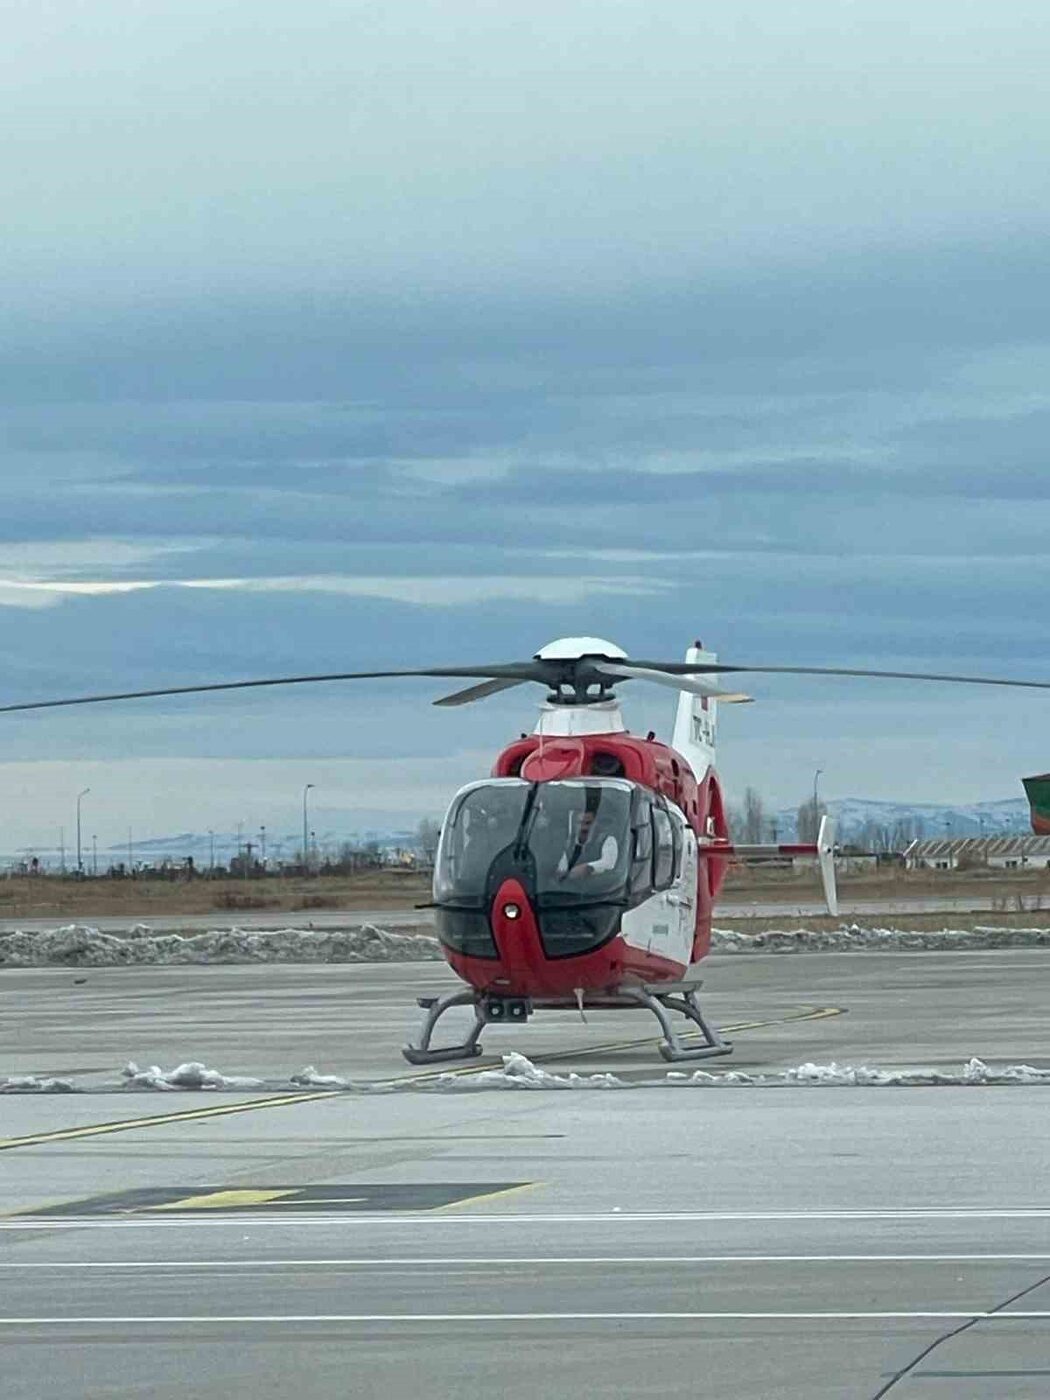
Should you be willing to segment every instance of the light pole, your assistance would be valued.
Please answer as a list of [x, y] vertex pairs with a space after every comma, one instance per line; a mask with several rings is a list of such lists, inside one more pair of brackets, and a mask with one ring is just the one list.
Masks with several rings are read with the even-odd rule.
[[90, 788], [86, 788], [79, 793], [76, 800], [76, 836], [77, 858], [77, 869], [78, 875], [83, 875], [82, 849], [81, 826], [81, 806], [82, 798], [90, 792]]
[[304, 786], [303, 793], [302, 810], [303, 840], [302, 845], [304, 874], [309, 872], [308, 822], [307, 807], [307, 793], [316, 786], [312, 783], [308, 783]]
[[266, 828], [264, 823], [260, 827], [260, 860], [265, 873], [266, 859]]
[[819, 792], [818, 788], [819, 778], [824, 770], [819, 766], [815, 771], [813, 782], [812, 815], [812, 823], [813, 827], [812, 838], [815, 842], [818, 836], [820, 823], [819, 808]]
[[209, 871], [214, 874], [215, 866], [215, 844], [214, 846], [215, 837], [214, 830], [209, 829], [208, 833], [209, 837]]
[[93, 834], [92, 837], [92, 873], [93, 877], [97, 877], [98, 870], [97, 867], [97, 835]]

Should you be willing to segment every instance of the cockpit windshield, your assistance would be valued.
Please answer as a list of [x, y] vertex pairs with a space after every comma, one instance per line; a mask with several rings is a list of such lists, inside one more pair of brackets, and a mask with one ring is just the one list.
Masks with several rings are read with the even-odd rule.
[[474, 903], [484, 898], [490, 887], [490, 872], [505, 876], [517, 867], [542, 901], [571, 903], [619, 898], [626, 886], [631, 857], [631, 785], [623, 780], [568, 780], [530, 784], [514, 778], [473, 785], [456, 798], [444, 826], [435, 870], [435, 900]]

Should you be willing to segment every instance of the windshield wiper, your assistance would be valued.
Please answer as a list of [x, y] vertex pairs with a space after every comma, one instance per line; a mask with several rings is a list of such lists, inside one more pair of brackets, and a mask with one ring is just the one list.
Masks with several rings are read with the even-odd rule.
[[531, 821], [535, 807], [539, 789], [539, 782], [534, 782], [530, 786], [525, 802], [517, 833], [512, 848], [512, 855], [515, 861], [521, 862], [528, 848], [528, 839], [530, 832]]

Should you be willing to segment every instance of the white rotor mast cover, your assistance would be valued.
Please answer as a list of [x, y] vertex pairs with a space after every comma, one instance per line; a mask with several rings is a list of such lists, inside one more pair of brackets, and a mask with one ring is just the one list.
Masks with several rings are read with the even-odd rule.
[[627, 659], [627, 654], [621, 648], [604, 639], [591, 637], [557, 639], [541, 648], [535, 655], [536, 660], [572, 660], [587, 656]]
[[[610, 733], [624, 733], [626, 728], [618, 700], [613, 698], [585, 706], [544, 703], [541, 707], [538, 721], [534, 731], [537, 735], [566, 737]], [[574, 660], [586, 656], [605, 657], [610, 659], [625, 658], [627, 654], [619, 647], [605, 639], [591, 637], [559, 638], [547, 644], [534, 655], [537, 660]]]

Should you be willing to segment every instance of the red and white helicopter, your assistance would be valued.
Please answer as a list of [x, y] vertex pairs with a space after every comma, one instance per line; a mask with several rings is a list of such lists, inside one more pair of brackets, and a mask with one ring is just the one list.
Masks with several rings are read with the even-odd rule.
[[[709, 950], [713, 908], [731, 856], [816, 855], [830, 911], [835, 913], [834, 828], [826, 817], [813, 845], [735, 846], [730, 840], [722, 793], [714, 767], [717, 705], [751, 698], [722, 688], [712, 677], [739, 672], [887, 678], [1050, 689], [1050, 682], [860, 669], [726, 664], [696, 642], [683, 662], [637, 661], [603, 638], [563, 638], [542, 648], [530, 661], [491, 665], [301, 676], [195, 685], [0, 706], [0, 713], [158, 696], [357, 679], [412, 676], [471, 678], [477, 683], [433, 702], [443, 706], [463, 705], [531, 681], [548, 689], [535, 732], [510, 744], [498, 756], [491, 776], [457, 792], [445, 817], [436, 858], [432, 905], [445, 956], [467, 987], [442, 998], [420, 998], [426, 1014], [418, 1043], [403, 1048], [409, 1062], [421, 1064], [479, 1055], [481, 1031], [489, 1024], [525, 1021], [536, 1009], [642, 1007], [656, 1015], [663, 1033], [659, 1052], [670, 1061], [726, 1054], [731, 1049], [700, 1011], [696, 967]], [[628, 733], [614, 689], [630, 680], [646, 680], [679, 692], [671, 745]], [[473, 1007], [475, 1025], [462, 1043], [434, 1048], [430, 1042], [439, 1018], [456, 1005]], [[672, 1023], [671, 1012], [684, 1016], [693, 1028], [686, 1045]]]
[[[434, 895], [437, 929], [448, 962], [470, 988], [439, 999], [420, 999], [427, 1012], [419, 1041], [402, 1052], [415, 1065], [479, 1054], [481, 1029], [488, 1023], [522, 1022], [537, 1008], [644, 1007], [656, 1014], [664, 1033], [659, 1052], [670, 1061], [728, 1054], [732, 1048], [706, 1020], [699, 1005], [696, 966], [709, 950], [713, 909], [731, 856], [811, 854], [818, 857], [829, 910], [836, 913], [833, 822], [824, 817], [816, 843], [742, 847], [731, 844], [715, 757], [717, 704], [750, 701], [706, 679], [718, 660], [697, 641], [680, 664], [629, 662], [623, 650], [599, 638], [567, 638], [548, 644], [519, 674], [505, 675], [436, 703], [462, 704], [531, 678], [549, 687], [534, 733], [510, 744], [499, 754], [490, 777], [456, 793], [443, 824], [435, 865]], [[671, 744], [629, 734], [613, 687], [638, 677], [679, 691]], [[476, 1022], [464, 1043], [437, 1049], [430, 1044], [437, 1021], [449, 1008], [472, 1003]], [[680, 1012], [692, 1025], [691, 1044], [683, 1044], [669, 1013]]]

